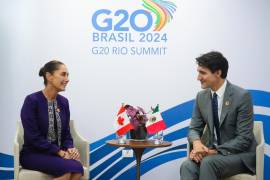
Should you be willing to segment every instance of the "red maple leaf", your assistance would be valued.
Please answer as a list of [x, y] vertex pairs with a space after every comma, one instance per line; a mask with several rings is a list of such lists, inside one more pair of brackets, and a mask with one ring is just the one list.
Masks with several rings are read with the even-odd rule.
[[119, 116], [117, 121], [118, 121], [119, 126], [120, 125], [123, 125], [124, 119], [123, 117]]

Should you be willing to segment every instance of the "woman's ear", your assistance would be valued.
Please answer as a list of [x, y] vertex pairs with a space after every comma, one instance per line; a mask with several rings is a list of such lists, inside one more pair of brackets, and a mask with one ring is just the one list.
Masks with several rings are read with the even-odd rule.
[[46, 72], [45, 76], [48, 82], [50, 82], [52, 79], [52, 74], [48, 72]]

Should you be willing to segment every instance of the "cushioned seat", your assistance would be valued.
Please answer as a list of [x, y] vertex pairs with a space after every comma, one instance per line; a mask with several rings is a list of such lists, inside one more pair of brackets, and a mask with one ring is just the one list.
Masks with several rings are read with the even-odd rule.
[[[53, 179], [53, 177], [47, 174], [37, 171], [30, 170], [24, 169], [20, 166], [19, 161], [19, 157], [22, 146], [24, 141], [23, 138], [23, 129], [21, 121], [17, 121], [17, 129], [14, 141], [14, 179], [17, 180], [49, 180]], [[84, 171], [84, 176], [80, 179], [89, 179], [89, 142], [87, 141], [79, 135], [74, 126], [74, 122], [72, 119], [70, 122], [70, 128], [71, 134], [73, 138], [74, 145], [79, 151], [80, 155], [80, 159], [83, 165]]]
[[[256, 141], [258, 144], [256, 148], [256, 173], [255, 175], [245, 174], [239, 174], [226, 178], [222, 179], [225, 180], [263, 180], [264, 170], [264, 147], [265, 139], [264, 141], [263, 123], [260, 121], [255, 121], [254, 123], [254, 127], [253, 131]], [[190, 144], [188, 142], [187, 147], [187, 157], [189, 157], [190, 148]]]

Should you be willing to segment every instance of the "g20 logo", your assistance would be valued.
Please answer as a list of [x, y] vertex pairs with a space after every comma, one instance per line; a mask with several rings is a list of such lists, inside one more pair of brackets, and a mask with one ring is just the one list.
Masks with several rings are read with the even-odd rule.
[[[134, 30], [140, 32], [144, 32], [150, 29], [153, 25], [153, 19], [155, 19], [155, 26], [154, 31], [161, 31], [165, 26], [168, 23], [172, 20], [173, 14], [176, 10], [176, 5], [172, 2], [161, 0], [143, 0], [143, 7], [147, 9], [147, 11], [142, 9], [136, 10], [131, 13], [123, 9], [118, 10], [113, 13], [110, 9], [101, 9], [95, 12], [92, 17], [92, 23], [95, 29], [99, 31], [129, 31], [130, 27]], [[140, 16], [144, 16], [147, 20], [145, 25], [139, 25], [136, 20]], [[114, 19], [119, 19], [113, 17], [120, 17], [120, 19], [116, 23]], [[128, 21], [130, 26], [124, 25]], [[155, 15], [155, 18], [152, 17]], [[104, 17], [105, 14], [105, 19]]]
[[[130, 14], [126, 10], [122, 9], [117, 10], [113, 15], [115, 17], [121, 17], [119, 18], [121, 19], [116, 22], [114, 22], [114, 18], [109, 15], [112, 15], [112, 11], [107, 9], [102, 9], [95, 12], [92, 17], [92, 23], [95, 29], [99, 31], [112, 31], [110, 30], [117, 31], [129, 31], [129, 26], [125, 26], [124, 24], [128, 21], [132, 29], [139, 32], [143, 32], [148, 30], [152, 27], [153, 23], [153, 20], [152, 15], [144, 10], [137, 10]], [[139, 16], [137, 15], [141, 15], [146, 17], [147, 21], [146, 20], [147, 23], [143, 26], [136, 24], [136, 18]], [[98, 21], [102, 15], [105, 15], [110, 17], [107, 17], [103, 18], [102, 23], [98, 23]]]

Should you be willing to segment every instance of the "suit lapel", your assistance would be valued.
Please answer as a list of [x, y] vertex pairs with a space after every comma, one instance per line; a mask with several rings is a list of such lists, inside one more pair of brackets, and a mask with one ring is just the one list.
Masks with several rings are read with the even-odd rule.
[[232, 99], [231, 97], [232, 93], [231, 89], [231, 85], [227, 80], [227, 86], [225, 90], [223, 101], [222, 109], [221, 113], [219, 126], [221, 127], [221, 126], [225, 119], [230, 109], [232, 103]]

